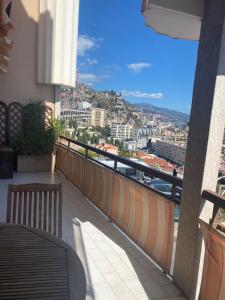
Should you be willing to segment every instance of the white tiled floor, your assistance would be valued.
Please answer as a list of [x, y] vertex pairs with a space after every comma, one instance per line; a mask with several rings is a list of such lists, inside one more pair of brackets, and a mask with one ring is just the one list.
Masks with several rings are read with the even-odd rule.
[[82, 261], [86, 273], [87, 285], [87, 299], [104, 300], [127, 299], [132, 300], [137, 299], [142, 300], [149, 299], [180, 300], [184, 299], [177, 288], [173, 284], [151, 261], [101, 214], [96, 209], [74, 186], [63, 177], [58, 174], [51, 175], [47, 173], [38, 173], [34, 174], [14, 174], [14, 180], [0, 180], [0, 221], [5, 223], [7, 183], [20, 183], [41, 182], [46, 183], [63, 182], [63, 239], [75, 249]]

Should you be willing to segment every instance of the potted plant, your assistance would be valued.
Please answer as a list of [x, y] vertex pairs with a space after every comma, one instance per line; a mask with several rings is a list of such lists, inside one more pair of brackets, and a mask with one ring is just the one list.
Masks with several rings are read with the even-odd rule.
[[60, 136], [64, 130], [64, 125], [60, 120], [53, 118], [49, 112], [49, 108], [41, 101], [36, 100], [28, 104], [24, 107], [23, 116], [24, 121], [23, 128], [22, 132], [16, 138], [14, 147], [17, 154], [17, 172], [38, 172], [53, 171], [55, 163], [55, 153], [57, 144]]

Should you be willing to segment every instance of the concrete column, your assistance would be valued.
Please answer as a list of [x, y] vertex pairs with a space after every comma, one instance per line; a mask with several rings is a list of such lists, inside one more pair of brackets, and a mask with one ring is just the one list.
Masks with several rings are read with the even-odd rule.
[[203, 189], [209, 189], [215, 192], [216, 188], [220, 156], [225, 122], [225, 0], [206, 0], [204, 17], [202, 24], [198, 55], [198, 59], [195, 78], [190, 124], [189, 138], [186, 155], [183, 191], [176, 252], [174, 272], [174, 279], [177, 285], [181, 288], [188, 299], [195, 299], [200, 259], [202, 251], [202, 241], [197, 222], [200, 214], [203, 219], [208, 222], [212, 215], [212, 205], [201, 200], [201, 193]]

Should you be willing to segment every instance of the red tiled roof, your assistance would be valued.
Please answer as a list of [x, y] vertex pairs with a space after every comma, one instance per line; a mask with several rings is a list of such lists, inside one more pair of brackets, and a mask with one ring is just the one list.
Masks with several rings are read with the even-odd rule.
[[97, 147], [95, 148], [101, 149], [105, 151], [110, 150], [110, 149], [118, 151], [118, 147], [114, 145], [110, 144], [99, 144], [95, 146]]

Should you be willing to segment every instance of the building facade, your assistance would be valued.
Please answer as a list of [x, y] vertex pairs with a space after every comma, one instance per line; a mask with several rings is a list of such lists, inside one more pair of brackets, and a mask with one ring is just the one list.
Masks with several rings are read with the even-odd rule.
[[79, 102], [77, 106], [77, 108], [81, 110], [86, 109], [90, 109], [92, 105], [90, 105], [92, 104], [86, 101], [81, 101], [83, 102]]
[[91, 126], [97, 127], [95, 126], [104, 127], [106, 126], [106, 111], [105, 109], [95, 108], [91, 108]]
[[132, 135], [133, 126], [131, 125], [122, 124], [112, 123], [111, 132], [112, 137], [122, 140], [131, 139]]
[[70, 120], [76, 121], [78, 127], [87, 127], [91, 125], [91, 111], [89, 110], [85, 110], [65, 109], [61, 109], [60, 115], [60, 119], [68, 124], [69, 124]]
[[132, 151], [138, 149], [145, 148], [147, 146], [147, 142], [148, 142], [147, 138], [143, 138], [145, 137], [141, 138], [135, 141], [134, 140], [130, 141], [125, 141], [124, 144], [124, 149], [130, 151]]
[[155, 146], [155, 150], [158, 155], [171, 161], [175, 163], [180, 165], [184, 165], [185, 161], [186, 149], [186, 144], [184, 143], [173, 143], [165, 141], [157, 140]]

